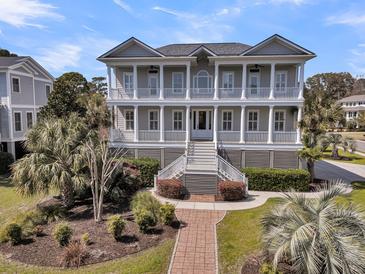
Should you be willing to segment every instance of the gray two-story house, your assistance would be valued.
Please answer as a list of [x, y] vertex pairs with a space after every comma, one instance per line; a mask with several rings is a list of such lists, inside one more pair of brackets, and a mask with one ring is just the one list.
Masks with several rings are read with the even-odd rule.
[[0, 57], [0, 101], [1, 105], [0, 112], [0, 126], [1, 150], [12, 153], [16, 159], [20, 157], [25, 153], [21, 142], [25, 140], [25, 135], [28, 129], [30, 129], [37, 120], [37, 115], [39, 108], [47, 103], [47, 99], [53, 87], [53, 83], [54, 79], [52, 75], [45, 70], [42, 66], [29, 56], [21, 56], [17, 57]]

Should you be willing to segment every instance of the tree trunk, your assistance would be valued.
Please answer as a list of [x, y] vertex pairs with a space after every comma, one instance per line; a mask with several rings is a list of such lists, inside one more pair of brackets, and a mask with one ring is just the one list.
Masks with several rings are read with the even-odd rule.
[[314, 166], [314, 162], [310, 160], [308, 160], [307, 163], [307, 168], [310, 174], [310, 179], [312, 184], [314, 181], [315, 175]]
[[63, 203], [66, 208], [71, 208], [74, 204], [74, 189], [73, 184], [72, 182], [68, 182], [63, 185], [62, 193], [63, 195]]
[[338, 148], [337, 147], [333, 147], [332, 154], [333, 155], [331, 155], [333, 159], [338, 159], [339, 157], [338, 152]]

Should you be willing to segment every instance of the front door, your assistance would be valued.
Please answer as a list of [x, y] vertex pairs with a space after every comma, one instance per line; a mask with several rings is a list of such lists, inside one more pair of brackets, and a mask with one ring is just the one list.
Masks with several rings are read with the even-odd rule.
[[212, 119], [212, 110], [202, 109], [198, 109], [200, 110], [193, 110], [192, 113], [192, 139], [201, 140], [211, 140], [213, 137], [213, 133], [212, 126], [213, 128]]

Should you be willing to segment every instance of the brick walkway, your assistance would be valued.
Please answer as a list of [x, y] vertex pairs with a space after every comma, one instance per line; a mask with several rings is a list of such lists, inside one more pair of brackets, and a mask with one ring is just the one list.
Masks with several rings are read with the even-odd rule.
[[225, 211], [200, 210], [184, 209], [176, 209], [176, 217], [182, 222], [182, 227], [180, 230], [172, 260], [169, 273], [174, 274], [193, 274], [197, 273], [202, 274], [217, 274], [216, 242], [216, 232], [215, 225], [225, 216]]

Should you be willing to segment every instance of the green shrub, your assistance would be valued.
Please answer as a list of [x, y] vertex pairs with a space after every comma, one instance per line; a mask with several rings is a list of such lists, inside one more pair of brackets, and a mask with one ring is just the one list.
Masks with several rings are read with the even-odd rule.
[[281, 272], [276, 270], [276, 272], [274, 269], [272, 265], [267, 263], [264, 263], [260, 268], [260, 274], [284, 274]]
[[12, 246], [13, 245], [20, 243], [22, 238], [22, 230], [21, 226], [15, 223], [9, 223], [5, 228], [5, 235], [7, 240], [11, 242]]
[[107, 223], [107, 228], [109, 233], [112, 234], [115, 239], [115, 240], [119, 240], [121, 237], [126, 224], [126, 223], [121, 215], [113, 215], [109, 217]]
[[67, 210], [62, 204], [60, 200], [56, 202], [52, 200], [51, 202], [45, 202], [45, 204], [39, 204], [38, 203], [37, 208], [40, 213], [45, 221], [49, 223], [51, 222], [58, 221], [61, 219], [65, 218], [67, 214]]
[[158, 180], [157, 185], [157, 191], [159, 195], [167, 198], [176, 199], [182, 199], [183, 185], [181, 181], [177, 179], [165, 179], [163, 180]]
[[159, 168], [160, 165], [158, 160], [151, 158], [150, 158], [144, 157], [146, 158], [130, 159], [126, 159], [126, 162], [136, 166], [139, 171], [139, 179], [143, 185], [144, 186], [153, 186], [154, 180], [154, 175], [157, 175]]
[[220, 193], [225, 201], [234, 201], [241, 200], [244, 198], [245, 194], [245, 187], [244, 183], [237, 181], [220, 181], [218, 185]]
[[309, 191], [310, 176], [309, 172], [305, 170], [299, 169], [284, 169], [262, 168], [244, 168], [241, 170], [248, 178], [248, 186], [250, 190], [265, 191], [286, 191], [292, 189], [299, 191]]
[[43, 234], [43, 227], [40, 225], [36, 225], [33, 229], [33, 234], [37, 236], [38, 237], [42, 236]]
[[6, 174], [10, 172], [10, 165], [14, 162], [14, 158], [12, 154], [7, 152], [0, 152], [0, 174]]
[[160, 207], [161, 215], [161, 219], [162, 223], [167, 224], [165, 225], [169, 225], [173, 222], [175, 215], [175, 206], [169, 203], [166, 203]]
[[20, 226], [22, 227], [22, 231], [24, 236], [29, 236], [33, 234], [34, 234], [34, 230], [35, 226], [44, 224], [46, 223], [43, 217], [39, 211], [35, 210], [31, 210], [31, 211], [22, 212], [16, 215], [12, 220], [12, 222], [16, 223]]
[[90, 245], [91, 242], [90, 238], [89, 233], [85, 233], [81, 236], [81, 240], [84, 245]]
[[145, 233], [152, 227], [156, 225], [158, 221], [153, 215], [151, 212], [146, 210], [146, 209], [141, 208], [134, 212], [135, 221], [138, 225], [141, 232]]
[[73, 232], [71, 228], [67, 223], [63, 222], [58, 224], [54, 227], [54, 228], [52, 233], [54, 238], [60, 246], [67, 246], [71, 239]]

